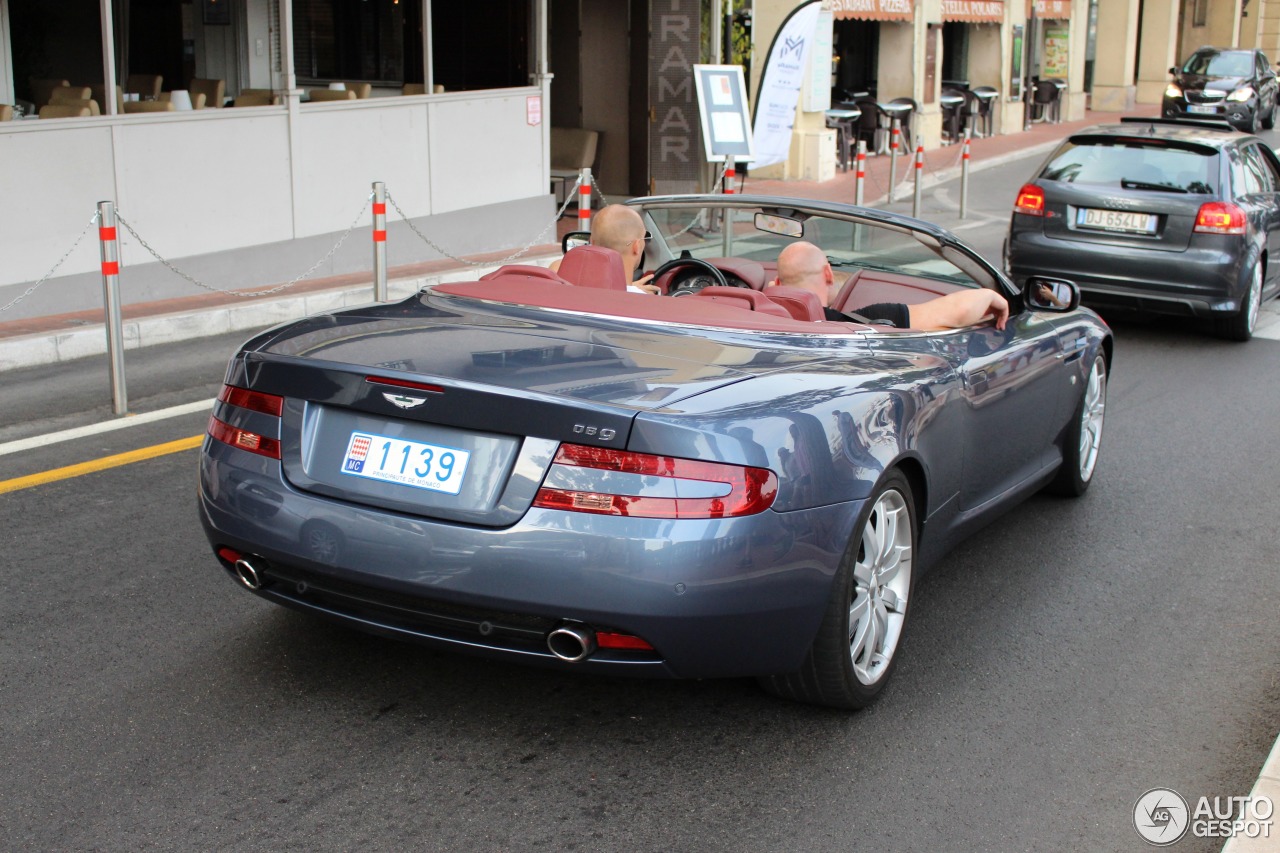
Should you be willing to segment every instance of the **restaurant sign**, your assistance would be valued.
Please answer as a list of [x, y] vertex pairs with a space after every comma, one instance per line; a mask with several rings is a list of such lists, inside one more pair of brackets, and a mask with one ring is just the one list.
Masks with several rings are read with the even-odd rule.
[[890, 20], [911, 20], [913, 15], [913, 0], [832, 0], [831, 7], [835, 19]]
[[1034, 13], [1037, 18], [1045, 19], [1066, 20], [1071, 18], [1072, 0], [1034, 0], [1030, 5], [1034, 7]]
[[942, 0], [942, 17], [945, 22], [1001, 22], [1004, 18], [1004, 5], [1003, 0]]

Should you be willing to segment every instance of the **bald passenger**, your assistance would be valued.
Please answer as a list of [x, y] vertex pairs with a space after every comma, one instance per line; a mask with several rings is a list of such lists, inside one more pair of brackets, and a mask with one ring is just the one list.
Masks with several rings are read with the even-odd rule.
[[779, 255], [777, 263], [777, 279], [770, 283], [802, 288], [816, 295], [828, 320], [862, 322], [928, 331], [961, 328], [993, 318], [996, 329], [1004, 329], [1008, 319], [1009, 307], [1004, 297], [990, 289], [967, 289], [947, 294], [924, 303], [909, 306], [901, 303], [878, 303], [858, 309], [859, 317], [853, 317], [830, 307], [834, 286], [834, 274], [824, 252], [812, 243], [801, 241], [787, 246]]

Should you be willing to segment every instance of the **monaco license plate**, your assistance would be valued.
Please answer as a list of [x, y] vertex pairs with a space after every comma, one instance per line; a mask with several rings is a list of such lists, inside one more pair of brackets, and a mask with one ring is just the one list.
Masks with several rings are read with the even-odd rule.
[[1190, 114], [1197, 114], [1214, 115], [1217, 111], [1217, 106], [1212, 104], [1208, 105], [1201, 105], [1191, 104], [1187, 106], [1187, 112]]
[[1135, 233], [1152, 234], [1156, 231], [1157, 219], [1155, 214], [1085, 208], [1080, 208], [1077, 213], [1077, 225], [1084, 228]]
[[459, 449], [360, 432], [352, 432], [341, 467], [342, 473], [455, 495], [460, 491], [466, 471], [470, 453]]

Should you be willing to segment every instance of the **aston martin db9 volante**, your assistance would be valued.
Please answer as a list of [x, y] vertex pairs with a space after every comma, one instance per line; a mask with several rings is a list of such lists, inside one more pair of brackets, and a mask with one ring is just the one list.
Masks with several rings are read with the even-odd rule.
[[[617, 253], [591, 246], [570, 249], [557, 273], [532, 265], [508, 265], [475, 281], [434, 285], [403, 302], [337, 311], [285, 324], [249, 340], [232, 359], [202, 447], [198, 510], [216, 560], [241, 587], [276, 603], [380, 634], [504, 660], [592, 673], [674, 677], [755, 677], [778, 696], [843, 708], [861, 708], [880, 692], [900, 655], [914, 585], [927, 567], [961, 539], [1042, 487], [1070, 496], [1083, 494], [1097, 471], [1112, 346], [1110, 333], [1067, 280], [1033, 277], [1020, 292], [999, 270], [947, 232], [907, 217], [839, 204], [750, 196], [672, 196], [631, 201], [653, 237], [645, 249], [662, 295], [630, 293]], [[830, 319], [816, 296], [769, 285], [780, 249], [802, 239], [823, 249], [834, 273], [830, 306], [847, 313], [873, 303], [919, 304], [948, 293], [983, 287], [1001, 293], [1011, 305], [1008, 321], [930, 332]]]

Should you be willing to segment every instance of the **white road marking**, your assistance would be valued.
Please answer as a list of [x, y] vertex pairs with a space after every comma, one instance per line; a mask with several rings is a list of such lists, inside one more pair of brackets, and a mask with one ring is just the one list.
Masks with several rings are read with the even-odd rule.
[[214, 402], [213, 398], [147, 413], [75, 428], [0, 444], [0, 456], [107, 432], [198, 412], [211, 410]]

